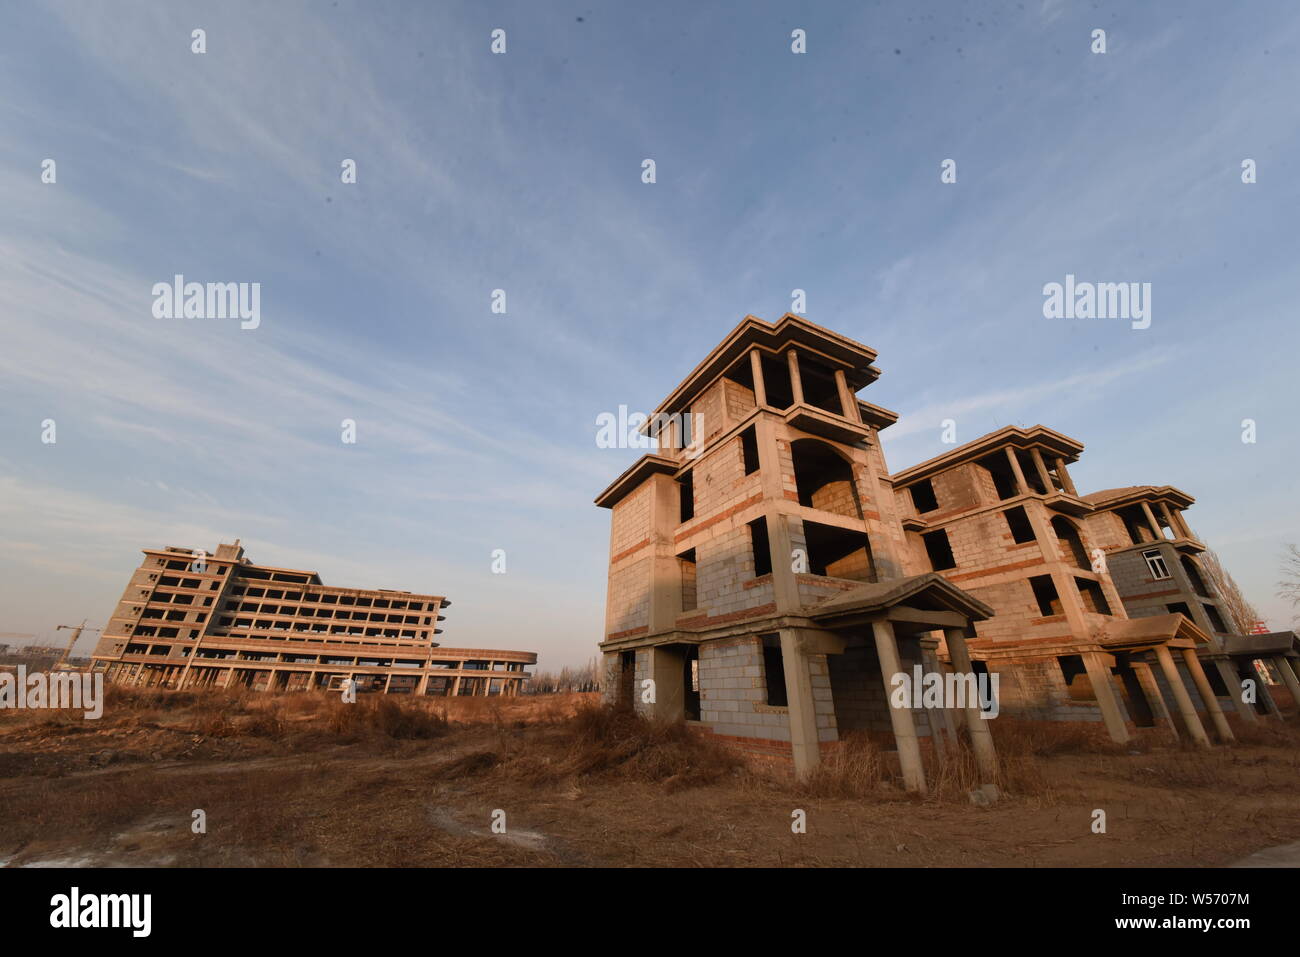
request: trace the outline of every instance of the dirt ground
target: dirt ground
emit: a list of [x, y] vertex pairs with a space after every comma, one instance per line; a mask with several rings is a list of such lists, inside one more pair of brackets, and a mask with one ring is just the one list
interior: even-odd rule
[[[1252, 742], [1200, 752], [1157, 741], [1119, 750], [1080, 733], [1051, 737], [996, 728], [1007, 794], [992, 807], [973, 806], [958, 770], [925, 801], [899, 791], [886, 758], [864, 743], [820, 777], [804, 785], [770, 769], [752, 768], [679, 726], [661, 726], [597, 709], [579, 695], [443, 702], [365, 701], [352, 706], [310, 695], [226, 696], [115, 692], [101, 721], [50, 712], [0, 713], [0, 862], [11, 866], [104, 865], [247, 866], [1185, 866], [1230, 864], [1258, 851], [1300, 840], [1300, 736], [1293, 722], [1252, 736]], [[796, 810], [806, 814], [806, 834], [791, 831]], [[1093, 831], [1095, 810], [1105, 811], [1106, 833]], [[205, 833], [195, 833], [195, 811], [203, 812]]]

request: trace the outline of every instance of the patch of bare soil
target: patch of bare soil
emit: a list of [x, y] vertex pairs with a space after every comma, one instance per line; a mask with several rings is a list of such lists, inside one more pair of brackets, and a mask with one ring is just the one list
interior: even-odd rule
[[[753, 768], [684, 728], [609, 711], [580, 695], [465, 702], [364, 698], [354, 706], [318, 695], [117, 694], [98, 723], [74, 715], [9, 712], [0, 718], [0, 862], [17, 865], [337, 866], [1180, 866], [1229, 864], [1261, 850], [1300, 841], [1300, 738], [1293, 725], [1254, 733], [1248, 743], [1201, 752], [1159, 742], [1123, 750], [1071, 729], [1054, 734], [1008, 726], [998, 738], [1004, 799], [989, 807], [973, 806], [965, 794], [974, 781], [969, 755], [958, 752], [930, 771], [934, 794], [921, 801], [901, 791], [887, 759], [866, 740], [853, 740], [811, 780], [800, 783], [779, 772]], [[1106, 833], [1093, 832], [1096, 810], [1105, 811]], [[791, 829], [799, 810], [806, 819], [806, 834]]]

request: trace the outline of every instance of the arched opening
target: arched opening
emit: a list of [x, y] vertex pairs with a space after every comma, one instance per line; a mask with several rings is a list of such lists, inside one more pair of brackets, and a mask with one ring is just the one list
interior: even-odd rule
[[1200, 596], [1209, 597], [1209, 592], [1197, 566], [1189, 557], [1184, 555], [1180, 557], [1180, 562], [1195, 593]]
[[1087, 554], [1079, 534], [1073, 523], [1060, 516], [1056, 516], [1051, 520], [1051, 525], [1063, 553], [1071, 559], [1078, 568], [1085, 569], [1091, 569]]
[[800, 439], [790, 443], [798, 498], [801, 505], [852, 518], [863, 519], [863, 513], [851, 465], [829, 445], [812, 439]]

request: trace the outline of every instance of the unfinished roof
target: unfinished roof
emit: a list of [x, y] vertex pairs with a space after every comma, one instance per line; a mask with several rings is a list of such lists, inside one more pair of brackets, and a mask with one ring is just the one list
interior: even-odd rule
[[1196, 501], [1190, 495], [1172, 486], [1151, 486], [1147, 485], [1113, 488], [1090, 493], [1080, 497], [1097, 509], [1108, 510], [1148, 499], [1161, 499], [1170, 501], [1184, 508], [1189, 507]]
[[861, 343], [810, 322], [802, 317], [788, 313], [774, 324], [749, 314], [735, 327], [656, 409], [654, 413], [671, 414], [686, 411], [701, 392], [754, 348], [776, 353], [792, 346], [805, 349], [844, 372], [850, 389], [856, 392], [878, 377], [880, 371], [872, 366], [878, 353]]
[[1024, 449], [1039, 447], [1070, 464], [1076, 461], [1085, 446], [1077, 440], [1039, 424], [1029, 428], [1007, 426], [979, 437], [938, 456], [896, 473], [891, 478], [897, 486], [904, 486], [974, 460], [982, 458], [1002, 447], [1011, 446]]
[[1225, 642], [1225, 650], [1229, 655], [1247, 657], [1277, 655], [1300, 656], [1300, 639], [1293, 631], [1283, 631], [1264, 634], [1234, 635], [1227, 638]]
[[656, 454], [646, 454], [639, 459], [595, 498], [595, 504], [600, 507], [611, 508], [650, 476], [657, 473], [674, 474], [680, 466], [672, 459]]
[[993, 616], [995, 610], [934, 572], [875, 583], [864, 583], [840, 595], [832, 597], [806, 610], [813, 620], [823, 624], [851, 615], [871, 614], [899, 605], [911, 605], [933, 610], [937, 609], [955, 611], [973, 620], [983, 620]]

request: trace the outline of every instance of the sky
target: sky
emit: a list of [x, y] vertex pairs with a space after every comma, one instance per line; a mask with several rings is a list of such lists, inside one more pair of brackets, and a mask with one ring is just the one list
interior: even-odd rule
[[[448, 595], [445, 645], [538, 650], [543, 671], [590, 660], [602, 634], [610, 517], [591, 500], [643, 451], [597, 447], [598, 415], [651, 409], [748, 313], [775, 322], [804, 290], [807, 318], [877, 349], [883, 376], [860, 396], [902, 415], [882, 439], [893, 471], [944, 452], [942, 421], [953, 419], [960, 443], [1007, 424], [1051, 426], [1088, 446], [1071, 474], [1081, 492], [1135, 484], [1175, 485], [1198, 499], [1186, 516], [1275, 629], [1291, 625], [1291, 609], [1275, 595], [1284, 544], [1300, 541], [1296, 504], [1300, 158], [1300, 7], [1262, 2], [785, 3], [5, 3], [0, 12], [0, 339], [0, 630], [54, 640], [56, 624], [105, 624], [145, 546], [206, 547], [240, 538], [253, 562], [318, 570], [326, 583]], [[1045, 317], [1043, 286], [1070, 275], [1081, 281], [1151, 283], [1151, 323]], [[181, 273], [187, 281], [260, 283], [259, 325], [218, 318], [155, 318], [153, 286]]]

